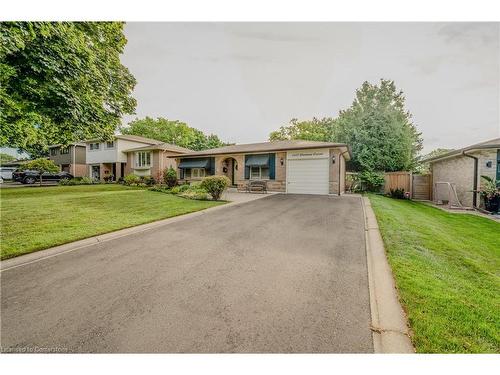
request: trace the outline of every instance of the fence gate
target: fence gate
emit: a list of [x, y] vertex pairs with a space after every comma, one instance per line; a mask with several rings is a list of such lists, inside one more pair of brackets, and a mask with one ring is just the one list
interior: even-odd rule
[[413, 193], [412, 198], [418, 200], [431, 200], [431, 190], [432, 192], [431, 183], [431, 177], [428, 173], [427, 175], [413, 175], [412, 177]]

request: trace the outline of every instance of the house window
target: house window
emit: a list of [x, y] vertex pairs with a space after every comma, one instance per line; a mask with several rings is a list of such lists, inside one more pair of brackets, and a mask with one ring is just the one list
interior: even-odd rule
[[254, 166], [250, 167], [250, 179], [258, 180], [262, 180], [269, 179], [269, 167], [267, 166]]
[[202, 178], [206, 176], [206, 170], [202, 168], [192, 168], [191, 171], [191, 178]]
[[53, 156], [57, 155], [57, 148], [51, 148], [50, 151], [50, 155]]
[[136, 167], [150, 167], [151, 163], [151, 153], [149, 152], [137, 152], [136, 155]]
[[69, 154], [70, 150], [69, 152], [69, 147], [65, 147], [67, 148], [62, 148], [60, 149], [60, 153], [61, 155], [65, 154]]
[[113, 149], [114, 147], [114, 141], [109, 141], [107, 142], [106, 143], [106, 148], [109, 149]]
[[90, 151], [97, 150], [99, 150], [100, 144], [98, 143], [90, 143], [89, 146]]

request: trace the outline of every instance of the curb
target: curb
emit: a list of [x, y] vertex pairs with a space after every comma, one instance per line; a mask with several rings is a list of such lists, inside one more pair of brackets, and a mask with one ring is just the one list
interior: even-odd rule
[[416, 353], [410, 339], [409, 325], [405, 314], [401, 306], [391, 269], [388, 263], [382, 239], [376, 218], [368, 198], [361, 197], [365, 223], [365, 235], [368, 275], [369, 289], [373, 344], [375, 353]]
[[237, 207], [261, 199], [271, 196], [275, 194], [268, 194], [251, 200], [240, 202], [232, 202], [209, 208], [156, 221], [110, 232], [94, 236], [42, 250], [37, 251], [16, 257], [0, 261], [0, 273], [12, 269], [53, 257], [104, 242], [130, 235], [162, 227], [167, 225], [185, 220], [230, 207]]

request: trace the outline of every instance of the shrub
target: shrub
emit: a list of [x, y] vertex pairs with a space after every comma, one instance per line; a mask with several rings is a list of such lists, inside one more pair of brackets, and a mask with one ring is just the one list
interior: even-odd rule
[[380, 191], [380, 189], [384, 184], [385, 180], [384, 178], [384, 174], [380, 172], [368, 171], [364, 171], [359, 173], [358, 177], [361, 183], [363, 190], [372, 192], [376, 192]]
[[59, 185], [64, 186], [83, 185], [87, 185], [96, 184], [100, 182], [93, 181], [91, 178], [87, 177], [76, 177], [72, 179], [63, 179], [59, 181]]
[[394, 189], [390, 189], [390, 196], [391, 198], [400, 199], [406, 199], [405, 190], [402, 188], [398, 188]]
[[174, 194], [178, 194], [184, 192], [190, 188], [190, 186], [189, 184], [186, 184], [182, 185], [176, 186], [171, 189], [171, 193]]
[[163, 177], [164, 175], [164, 181], [167, 186], [171, 188], [175, 186], [177, 183], [177, 172], [171, 167], [170, 167], [164, 172]]
[[90, 178], [90, 177], [85, 176], [80, 178], [80, 183], [86, 185], [98, 183], [98, 182], [95, 181]]
[[139, 185], [141, 181], [140, 177], [134, 174], [130, 174], [126, 176], [125, 175], [124, 181], [125, 185], [134, 186], [134, 185], [137, 186]]
[[213, 200], [219, 200], [221, 196], [225, 189], [229, 186], [231, 182], [229, 178], [225, 176], [210, 176], [205, 178], [201, 182], [200, 187], [207, 191], [211, 195]]
[[144, 176], [140, 177], [140, 182], [144, 183], [147, 186], [151, 186], [155, 184], [156, 183], [155, 179], [151, 176]]
[[171, 189], [165, 185], [156, 184], [149, 188], [148, 190], [153, 191], [165, 193], [169, 193], [170, 194], [172, 193], [172, 189]]
[[109, 183], [113, 182], [114, 176], [112, 175], [107, 176], [103, 177], [104, 184], [105, 183]]
[[182, 192], [177, 195], [179, 196], [187, 199], [200, 200], [207, 200], [208, 198], [208, 193], [205, 189], [198, 187], [189, 187]]

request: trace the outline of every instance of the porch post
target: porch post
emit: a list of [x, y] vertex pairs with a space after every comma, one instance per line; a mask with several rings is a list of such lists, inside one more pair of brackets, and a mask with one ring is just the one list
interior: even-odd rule
[[104, 180], [104, 164], [102, 163], [100, 163], [100, 168], [99, 173], [100, 181], [103, 182]]
[[121, 174], [121, 163], [117, 163], [119, 162], [115, 163], [115, 167], [116, 171], [115, 180], [117, 181], [122, 177]]

